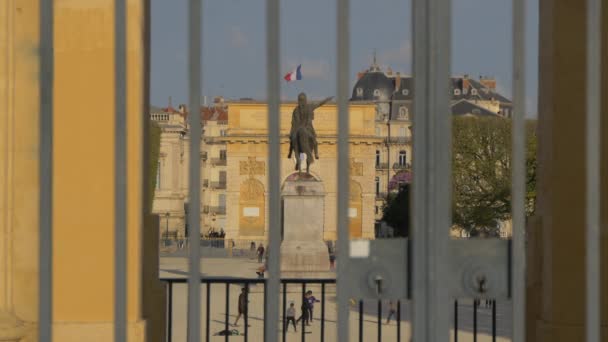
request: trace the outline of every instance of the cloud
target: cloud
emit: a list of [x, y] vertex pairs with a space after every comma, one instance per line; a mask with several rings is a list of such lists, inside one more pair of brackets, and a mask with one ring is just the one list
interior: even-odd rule
[[378, 64], [388, 66], [394, 65], [399, 66], [404, 66], [407, 68], [411, 68], [413, 56], [413, 51], [412, 44], [410, 40], [404, 40], [400, 42], [399, 47], [392, 48], [382, 51], [378, 55]]
[[297, 65], [302, 65], [301, 70], [303, 79], [312, 79], [325, 80], [329, 79], [330, 70], [330, 66], [328, 62], [324, 60], [300, 59], [297, 60], [293, 59], [287, 59], [285, 72], [293, 70]]
[[244, 47], [248, 44], [248, 40], [244, 32], [237, 26], [233, 26], [230, 30], [230, 45], [236, 48], [240, 48]]

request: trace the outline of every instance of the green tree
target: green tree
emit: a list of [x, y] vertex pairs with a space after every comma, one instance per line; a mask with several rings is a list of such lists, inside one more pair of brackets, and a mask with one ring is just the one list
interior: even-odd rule
[[[494, 117], [487, 118], [481, 117], [458, 117], [453, 119], [453, 151], [452, 158], [453, 178], [452, 219], [454, 224], [460, 226], [472, 235], [483, 233], [493, 235], [497, 233], [496, 228], [497, 222], [511, 219], [511, 120]], [[526, 125], [527, 149], [526, 157], [527, 175], [527, 195], [526, 210], [529, 215], [534, 211], [536, 176], [536, 145], [535, 122], [529, 121]]]
[[389, 194], [388, 201], [383, 207], [383, 215], [382, 220], [386, 222], [390, 226], [394, 228], [394, 236], [399, 237], [405, 237], [409, 236], [410, 220], [410, 183], [404, 183], [400, 185], [398, 192]]

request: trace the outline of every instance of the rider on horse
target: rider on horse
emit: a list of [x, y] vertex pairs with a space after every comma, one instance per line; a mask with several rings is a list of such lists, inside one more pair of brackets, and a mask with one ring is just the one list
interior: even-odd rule
[[292, 119], [290, 135], [290, 142], [289, 153], [287, 158], [291, 158], [292, 152], [294, 149], [294, 143], [298, 130], [302, 128], [311, 136], [314, 142], [313, 146], [315, 158], [319, 160], [318, 151], [318, 146], [316, 138], [316, 134], [312, 122], [314, 119], [314, 110], [332, 99], [334, 97], [329, 97], [318, 103], [307, 104], [306, 93], [300, 93], [298, 96], [298, 105], [294, 109], [292, 115]]

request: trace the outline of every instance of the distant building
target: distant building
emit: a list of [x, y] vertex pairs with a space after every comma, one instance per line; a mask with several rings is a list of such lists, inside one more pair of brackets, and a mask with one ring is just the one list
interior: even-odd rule
[[[357, 74], [357, 81], [352, 90], [351, 103], [364, 102], [373, 102], [376, 106], [375, 135], [383, 139], [383, 143], [375, 152], [376, 173], [375, 178], [376, 200], [375, 209], [377, 221], [382, 217], [382, 209], [388, 193], [397, 190], [399, 181], [394, 178], [398, 173], [411, 172], [412, 140], [411, 132], [412, 126], [414, 90], [413, 78], [398, 72], [393, 72], [390, 67], [383, 71], [374, 58], [370, 68]], [[475, 79], [465, 76], [451, 78], [451, 109], [453, 115], [495, 116], [510, 117], [512, 113], [512, 102], [496, 91], [496, 79], [485, 77]]]

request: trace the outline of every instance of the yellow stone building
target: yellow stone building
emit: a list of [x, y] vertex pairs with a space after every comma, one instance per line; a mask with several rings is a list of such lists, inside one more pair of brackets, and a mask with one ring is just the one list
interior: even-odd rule
[[[234, 240], [235, 244], [246, 247], [251, 241], [258, 243], [266, 240], [268, 229], [268, 207], [266, 199], [268, 189], [267, 158], [268, 143], [267, 118], [267, 104], [250, 100], [226, 102], [217, 97], [213, 107], [204, 107], [200, 113], [204, 128], [201, 146], [202, 202], [201, 224], [203, 233], [211, 231], [225, 231], [227, 239]], [[170, 107], [153, 109], [151, 116], [162, 129], [157, 191], [155, 195], [154, 212], [161, 216], [161, 236], [181, 238], [186, 235], [185, 210], [184, 204], [188, 202], [187, 178], [189, 139], [187, 123], [187, 111], [181, 105], [177, 110]], [[374, 238], [376, 186], [374, 180], [376, 175], [375, 152], [383, 140], [375, 135], [375, 107], [372, 103], [360, 102], [350, 107], [351, 133], [351, 203], [349, 213], [351, 217], [351, 236], [358, 238]], [[318, 135], [320, 159], [311, 165], [311, 174], [322, 182], [326, 192], [325, 209], [323, 214], [325, 240], [336, 240], [337, 107], [333, 104], [328, 104], [315, 110], [314, 125]], [[281, 153], [284, 157], [281, 164], [281, 180], [285, 181], [294, 171], [294, 160], [287, 159], [289, 142], [287, 137], [290, 129], [292, 111], [296, 103], [282, 103], [281, 108]]]

